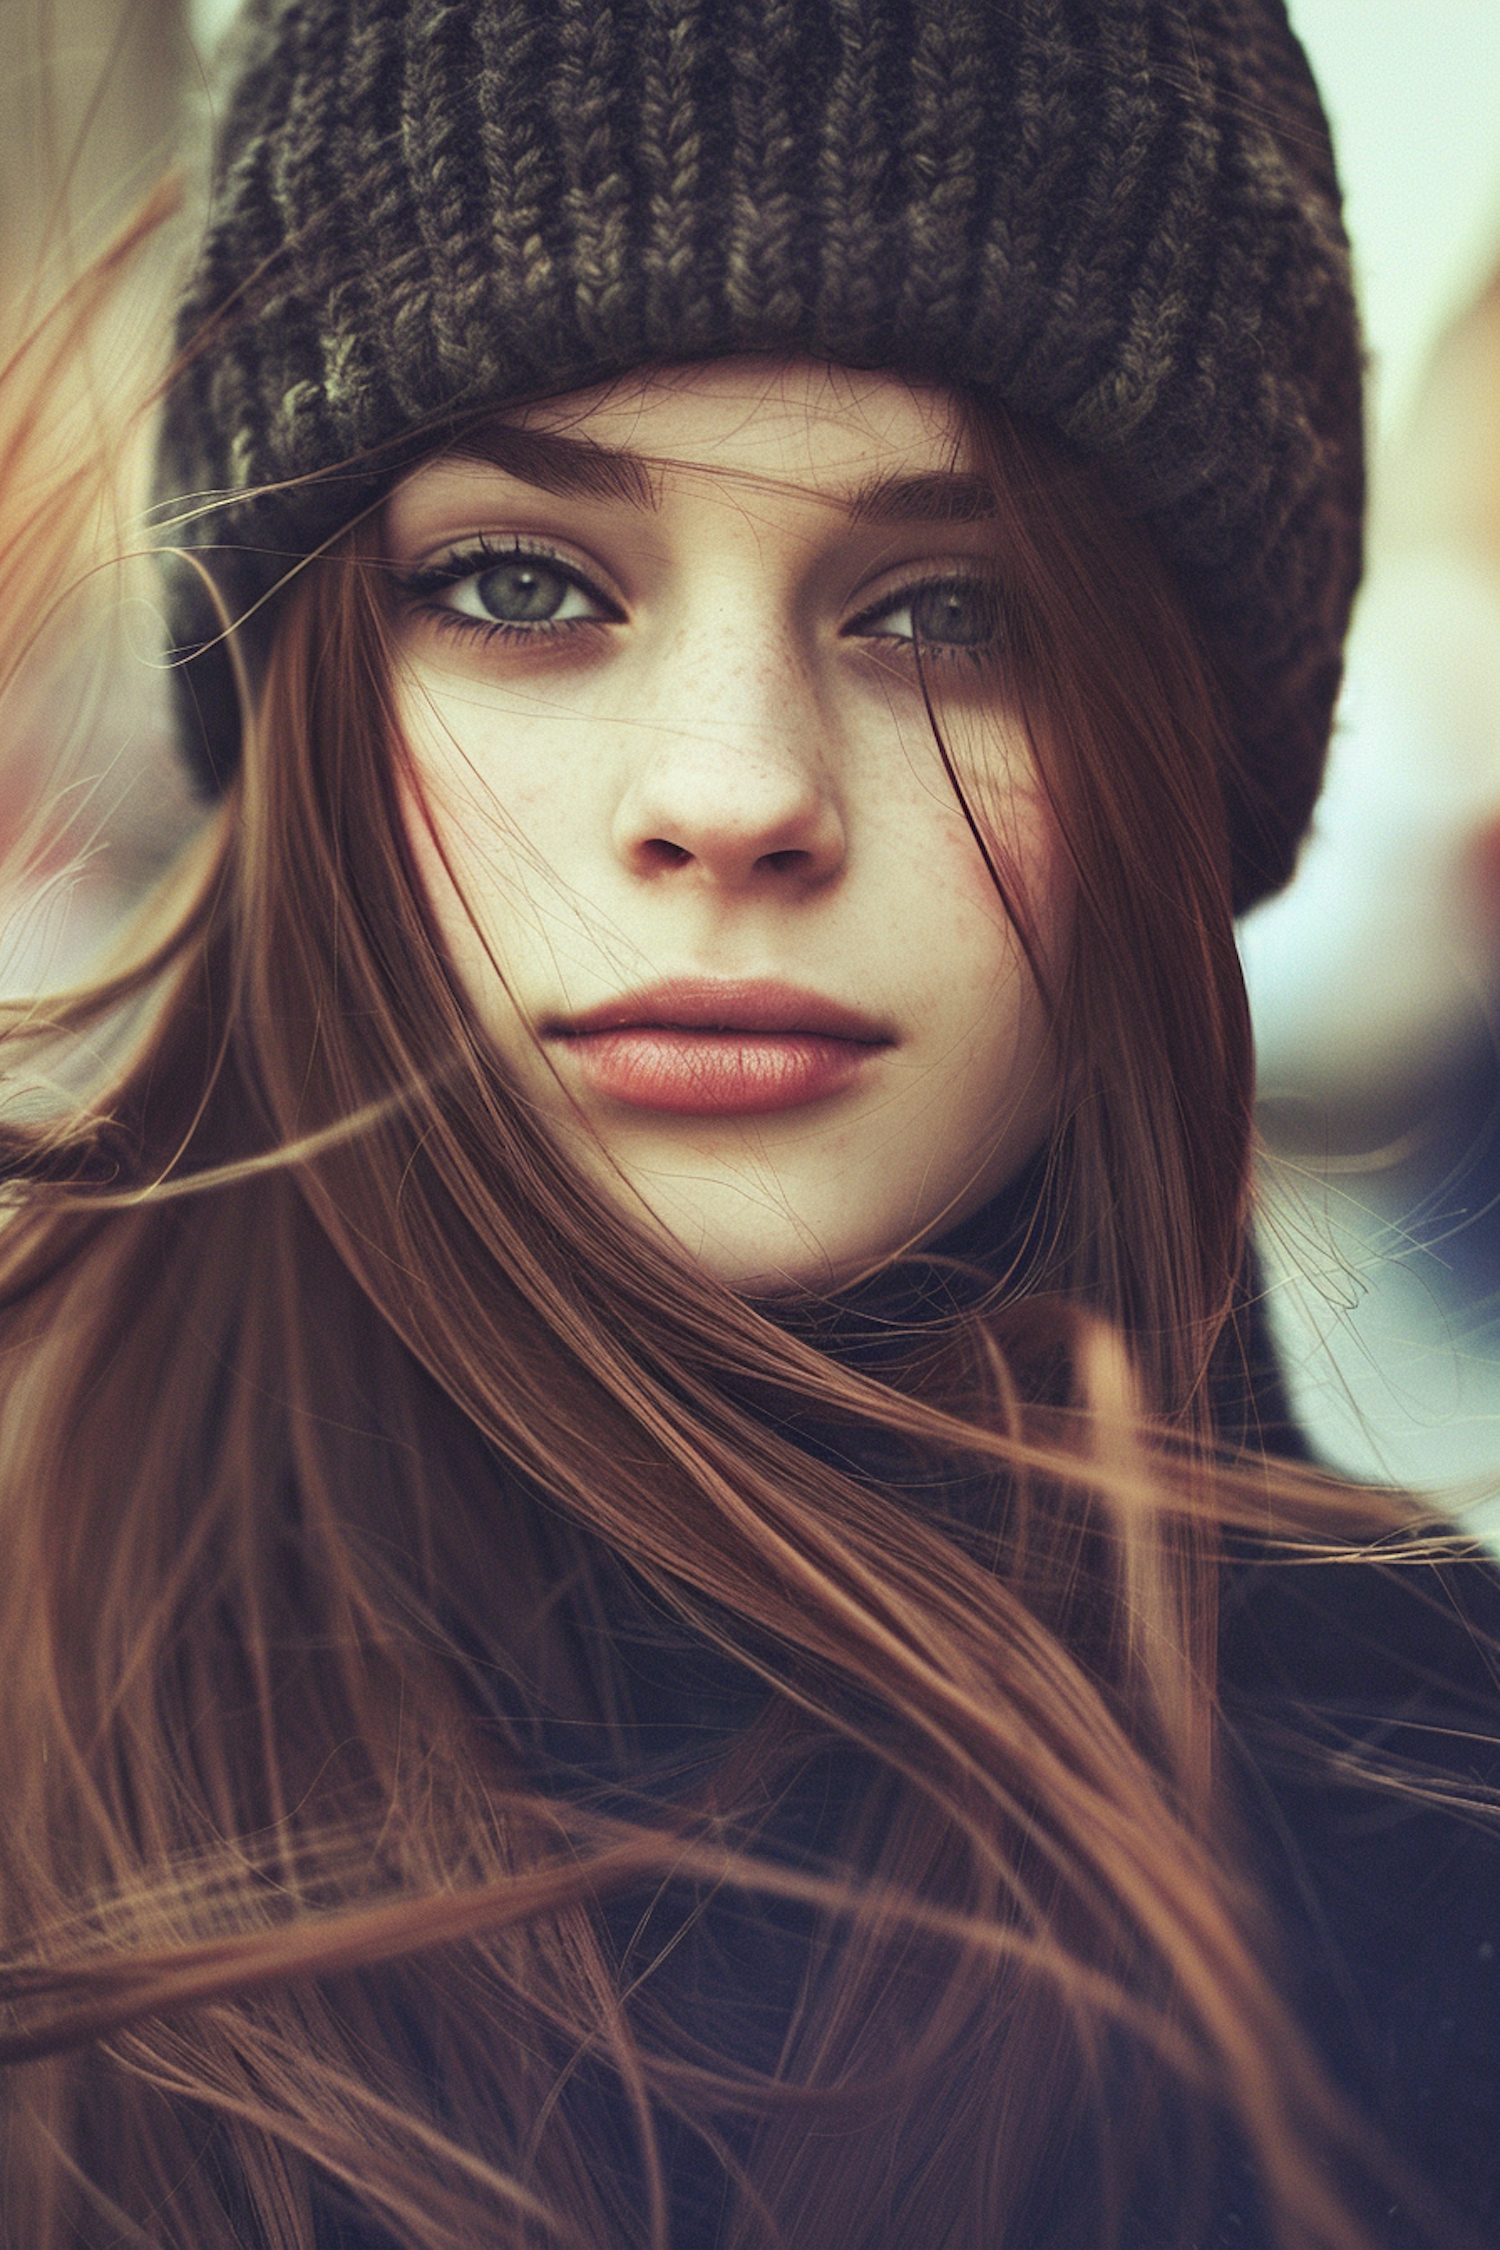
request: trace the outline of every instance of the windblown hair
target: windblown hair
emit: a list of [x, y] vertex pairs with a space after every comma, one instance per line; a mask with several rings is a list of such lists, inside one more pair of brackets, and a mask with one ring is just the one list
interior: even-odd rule
[[[1275, 1996], [1216, 1775], [1213, 1690], [1219, 1535], [1226, 1525], [1343, 1537], [1397, 1514], [1226, 1455], [1210, 1402], [1241, 1345], [1250, 1126], [1248, 1028], [1231, 935], [1218, 700], [1173, 587], [1095, 475], [1005, 421], [979, 430], [1001, 503], [1010, 696], [1034, 747], [1076, 885], [1076, 937], [1050, 988], [1065, 1093], [1034, 1234], [1008, 1278], [864, 1364], [827, 1350], [827, 1307], [770, 1315], [677, 1259], [581, 1180], [511, 1088], [447, 960], [408, 845], [376, 535], [361, 527], [286, 586], [248, 715], [244, 773], [128, 964], [58, 1001], [11, 1011], [11, 1052], [51, 1051], [136, 1009], [127, 1056], [69, 1113], [4, 1128], [14, 1207], [0, 1241], [0, 1930], [6, 2075], [0, 2243], [308, 2250], [358, 2236], [412, 2250], [667, 2249], [667, 2169], [726, 2180], [725, 2250], [1107, 2245], [1127, 2206], [1155, 2212], [1153, 2243], [1187, 2242], [1222, 2163], [1246, 2160], [1289, 2247], [1357, 2250], [1337, 2181], [1359, 2142]], [[660, 1744], [630, 1647], [696, 1647], [708, 1666], [702, 1745]], [[965, 801], [1024, 934], [1024, 872], [1008, 866], [978, 778]]]

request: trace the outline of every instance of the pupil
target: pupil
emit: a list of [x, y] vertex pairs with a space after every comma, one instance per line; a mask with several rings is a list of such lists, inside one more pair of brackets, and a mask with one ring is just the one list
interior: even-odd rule
[[994, 600], [985, 588], [954, 583], [926, 587], [914, 596], [911, 605], [912, 622], [917, 640], [950, 645], [977, 645], [993, 640], [995, 629]]
[[480, 600], [498, 622], [525, 623], [546, 621], [556, 614], [567, 592], [568, 582], [558, 570], [538, 561], [518, 559], [493, 567], [476, 581]]

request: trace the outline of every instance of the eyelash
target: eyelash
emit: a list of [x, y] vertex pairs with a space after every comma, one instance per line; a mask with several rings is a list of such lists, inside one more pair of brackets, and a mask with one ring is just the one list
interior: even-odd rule
[[[443, 630], [478, 636], [485, 645], [498, 639], [534, 643], [620, 621], [616, 605], [571, 562], [543, 543], [518, 540], [500, 545], [482, 537], [441, 562], [402, 574], [395, 580], [399, 595]], [[475, 618], [433, 598], [506, 562], [532, 560], [552, 565], [565, 580], [613, 615], [527, 624]], [[992, 583], [982, 575], [949, 571], [933, 578], [916, 578], [883, 596], [877, 604], [856, 616], [841, 631], [840, 638], [878, 640], [914, 651], [916, 636], [878, 633], [867, 629], [877, 620], [910, 605], [922, 595], [953, 586], [995, 593]], [[962, 659], [981, 666], [993, 656], [993, 643], [946, 643], [930, 640], [921, 645], [924, 662], [950, 663]]]
[[[618, 621], [618, 607], [573, 564], [543, 543], [517, 540], [499, 545], [482, 537], [440, 562], [396, 577], [398, 595], [441, 629], [479, 636], [484, 644], [500, 639], [531, 643]], [[568, 582], [610, 614], [591, 619], [545, 620], [523, 625], [502, 620], [471, 617], [432, 597], [511, 561], [536, 561], [550, 565]]]
[[[995, 580], [981, 571], [962, 573], [950, 569], [936, 576], [916, 578], [881, 598], [878, 604], [852, 619], [843, 630], [844, 637], [881, 640], [920, 655], [923, 664], [948, 664], [963, 661], [982, 669], [994, 661], [998, 638], [1000, 605]], [[865, 630], [874, 620], [910, 606], [924, 594], [938, 593], [949, 587], [979, 593], [991, 603], [996, 631], [990, 640], [977, 643], [939, 641], [929, 638], [919, 642], [917, 635], [881, 634]]]

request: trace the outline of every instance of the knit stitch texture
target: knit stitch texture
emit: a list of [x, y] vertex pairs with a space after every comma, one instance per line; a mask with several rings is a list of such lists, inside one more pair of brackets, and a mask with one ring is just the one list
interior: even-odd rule
[[[235, 615], [376, 499], [431, 429], [484, 406], [579, 388], [645, 363], [756, 350], [794, 352], [956, 384], [1035, 420], [1108, 469], [1171, 568], [1200, 624], [1236, 723], [1240, 762], [1226, 777], [1239, 905], [1286, 880], [1321, 777], [1359, 553], [1362, 476], [1359, 349], [1332, 156], [1316, 92], [1279, 0], [251, 0], [221, 111], [212, 213], [180, 314], [184, 367], [167, 403], [158, 477], [174, 539], [196, 545]], [[221, 651], [183, 661], [184, 749], [207, 790], [223, 788], [238, 759], [238, 726]], [[217, 632], [195, 573], [173, 575], [173, 643], [185, 658]]]

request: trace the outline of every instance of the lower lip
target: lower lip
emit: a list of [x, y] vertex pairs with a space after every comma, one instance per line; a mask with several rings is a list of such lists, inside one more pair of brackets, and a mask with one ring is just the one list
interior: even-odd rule
[[631, 1107], [683, 1116], [746, 1116], [791, 1110], [844, 1092], [881, 1045], [812, 1033], [745, 1033], [699, 1032], [661, 1027], [635, 1027], [569, 1036], [564, 1043], [577, 1060], [589, 1091]]

